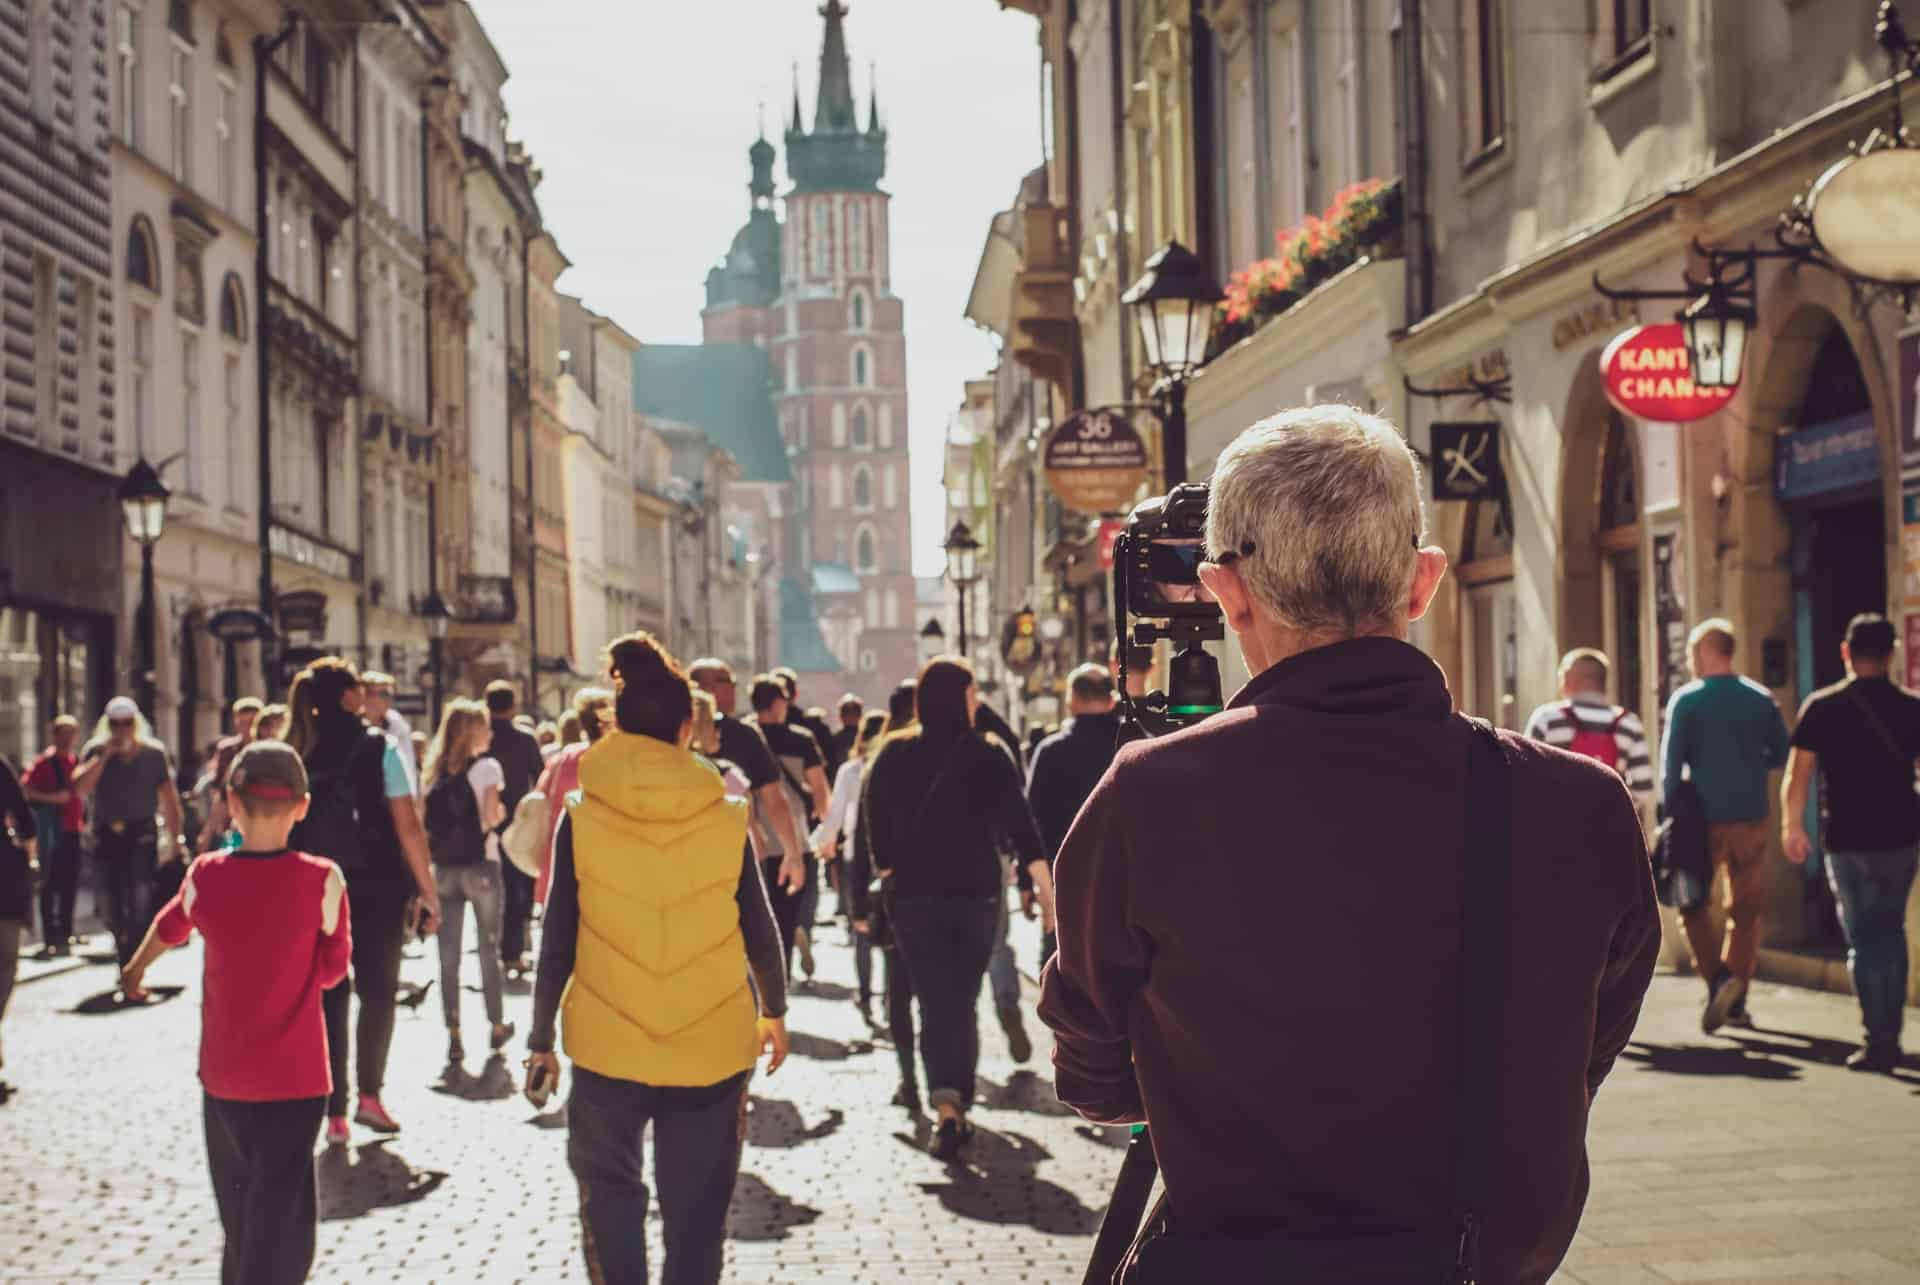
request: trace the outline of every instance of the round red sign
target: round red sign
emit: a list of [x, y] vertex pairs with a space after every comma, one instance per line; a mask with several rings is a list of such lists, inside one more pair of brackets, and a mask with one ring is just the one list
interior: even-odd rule
[[1657, 422], [1683, 423], [1701, 419], [1723, 408], [1733, 397], [1735, 388], [1700, 388], [1694, 383], [1682, 326], [1678, 321], [1637, 326], [1618, 335], [1603, 351], [1600, 362], [1607, 398], [1622, 413]]

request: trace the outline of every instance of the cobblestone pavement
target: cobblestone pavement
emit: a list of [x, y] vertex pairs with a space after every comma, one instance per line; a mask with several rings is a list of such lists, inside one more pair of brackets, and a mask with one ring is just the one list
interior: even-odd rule
[[[1600, 1097], [1593, 1130], [1594, 1190], [1583, 1231], [1559, 1280], [1594, 1285], [1649, 1281], [1920, 1281], [1920, 1077], [1859, 1077], [1840, 1068], [1854, 1020], [1846, 999], [1761, 986], [1752, 1001], [1762, 1029], [1708, 1040], [1695, 1027], [1697, 982], [1660, 978], [1637, 1041]], [[729, 1281], [1077, 1281], [1119, 1156], [1120, 1132], [1087, 1128], [1053, 1103], [1042, 1056], [1029, 1071], [1013, 1067], [989, 1008], [983, 1007], [982, 1132], [966, 1167], [948, 1170], [923, 1154], [924, 1131], [887, 1103], [896, 1079], [891, 1049], [871, 1039], [850, 1001], [853, 965], [837, 928], [822, 928], [821, 986], [793, 1000], [794, 1057], [778, 1075], [754, 1082], [749, 1141], [730, 1222]], [[216, 1281], [220, 1234], [206, 1183], [195, 1061], [199, 956], [192, 947], [162, 960], [151, 980], [180, 990], [143, 1011], [98, 1011], [90, 1001], [112, 981], [105, 965], [51, 973], [17, 990], [6, 1028], [6, 1077], [18, 1090], [0, 1117], [0, 1281]], [[573, 1185], [564, 1164], [564, 1118], [534, 1113], [519, 1095], [518, 1041], [510, 1062], [470, 1053], [464, 1071], [446, 1069], [437, 995], [399, 1019], [386, 1101], [406, 1128], [387, 1142], [357, 1130], [351, 1149], [321, 1155], [322, 1222], [316, 1281], [581, 1281]], [[473, 961], [469, 959], [468, 1028], [484, 1031]], [[509, 997], [510, 1015], [525, 1031], [529, 1003], [524, 988]], [[1023, 967], [1031, 971], [1038, 942], [1021, 924]], [[425, 953], [405, 965], [410, 980], [434, 975]]]

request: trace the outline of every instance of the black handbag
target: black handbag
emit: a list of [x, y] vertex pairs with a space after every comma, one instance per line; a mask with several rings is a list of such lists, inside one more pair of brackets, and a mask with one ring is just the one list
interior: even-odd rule
[[[1184, 1236], [1162, 1200], [1119, 1267], [1101, 1263], [1099, 1247], [1085, 1281], [1148, 1285], [1205, 1281], [1213, 1285], [1292, 1285], [1474, 1285], [1480, 1270], [1480, 1238], [1491, 1201], [1497, 1096], [1497, 1062], [1503, 1016], [1507, 879], [1512, 847], [1510, 769], [1497, 734], [1486, 722], [1472, 720], [1466, 795], [1457, 1105], [1452, 1209], [1422, 1225], [1318, 1225], [1282, 1229], [1253, 1237]], [[1129, 1148], [1117, 1192], [1134, 1191], [1133, 1226], [1156, 1166], [1145, 1136]]]

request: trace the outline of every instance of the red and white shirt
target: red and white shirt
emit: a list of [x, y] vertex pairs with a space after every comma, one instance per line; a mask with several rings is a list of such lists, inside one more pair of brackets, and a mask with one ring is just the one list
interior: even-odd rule
[[324, 858], [283, 850], [269, 853], [240, 851], [204, 854], [188, 870], [177, 893], [155, 919], [159, 938], [172, 946], [184, 943], [196, 929], [205, 939], [200, 1077], [208, 1095], [236, 1101], [272, 1101], [324, 1097], [332, 1088], [321, 993], [347, 976], [352, 947], [346, 886], [338, 866]]

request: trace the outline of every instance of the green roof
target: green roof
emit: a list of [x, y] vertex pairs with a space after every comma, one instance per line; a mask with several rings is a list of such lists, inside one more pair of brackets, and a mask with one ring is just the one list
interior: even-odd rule
[[684, 423], [702, 431], [715, 447], [732, 453], [745, 481], [785, 483], [793, 478], [775, 417], [771, 366], [763, 349], [750, 345], [716, 344], [712, 345], [647, 345], [634, 352], [632, 402], [639, 413]]
[[842, 594], [859, 593], [861, 586], [859, 580], [848, 565], [837, 563], [815, 563], [812, 569], [813, 592], [817, 594]]
[[820, 631], [812, 598], [805, 583], [798, 578], [788, 577], [781, 583], [781, 621], [778, 657], [779, 663], [799, 671], [817, 673], [831, 673], [840, 670], [840, 664], [826, 645]]

